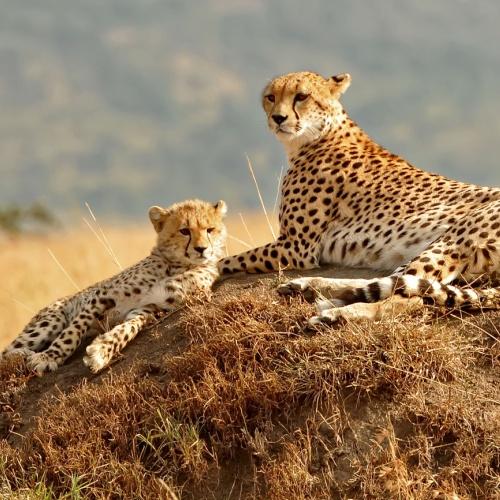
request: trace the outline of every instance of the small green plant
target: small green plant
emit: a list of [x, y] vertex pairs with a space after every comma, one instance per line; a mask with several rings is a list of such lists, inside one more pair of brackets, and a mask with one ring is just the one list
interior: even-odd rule
[[51, 487], [46, 485], [45, 481], [40, 481], [35, 487], [32, 492], [27, 493], [27, 498], [39, 500], [54, 500], [55, 496], [53, 492]]
[[92, 486], [92, 483], [86, 482], [80, 477], [74, 474], [71, 477], [71, 484], [69, 492], [59, 498], [66, 500], [83, 500], [86, 496], [84, 491]]
[[174, 418], [158, 409], [151, 428], [144, 434], [140, 434], [136, 436], [138, 442], [142, 447], [142, 458], [147, 464], [149, 469], [159, 474], [168, 476], [177, 470], [189, 471], [193, 474], [202, 475], [207, 465], [205, 456], [208, 452], [205, 442], [200, 438], [198, 429], [195, 425], [179, 422]]

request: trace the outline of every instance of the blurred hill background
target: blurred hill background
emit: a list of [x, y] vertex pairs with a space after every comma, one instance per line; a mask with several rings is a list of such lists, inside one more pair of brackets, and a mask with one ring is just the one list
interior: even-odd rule
[[281, 165], [287, 165], [281, 145], [268, 133], [260, 106], [260, 91], [268, 79], [280, 73], [308, 69], [327, 75], [348, 71], [353, 75], [353, 83], [343, 100], [350, 115], [380, 143], [405, 157], [417, 166], [470, 182], [489, 184], [500, 183], [500, 3], [495, 0], [468, 1], [450, 0], [365, 0], [206, 0], [200, 3], [175, 0], [0, 0], [0, 204], [41, 202], [61, 218], [89, 202], [99, 216], [111, 218], [124, 213], [130, 218], [143, 217], [148, 206], [195, 196], [211, 199], [225, 198], [233, 208], [256, 208], [257, 198], [247, 170], [245, 153], [251, 157], [266, 200], [272, 205]]

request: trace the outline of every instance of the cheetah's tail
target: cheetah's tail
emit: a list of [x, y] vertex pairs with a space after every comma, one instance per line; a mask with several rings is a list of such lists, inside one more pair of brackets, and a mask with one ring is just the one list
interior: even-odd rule
[[449, 308], [495, 309], [500, 308], [500, 287], [477, 289], [469, 287], [460, 287], [449, 285], [411, 275], [406, 274], [398, 276], [392, 276], [373, 280], [368, 286], [346, 290], [342, 296], [334, 301], [339, 305], [343, 305], [356, 302], [377, 302], [387, 298], [394, 294], [406, 297], [412, 297], [416, 296], [423, 297], [425, 302], [432, 303]]

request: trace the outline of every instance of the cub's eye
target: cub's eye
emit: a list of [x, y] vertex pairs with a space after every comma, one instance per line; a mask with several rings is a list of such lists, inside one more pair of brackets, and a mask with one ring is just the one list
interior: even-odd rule
[[180, 228], [180, 233], [186, 236], [189, 236], [190, 235], [190, 231], [189, 228], [182, 228], [181, 230]]
[[274, 103], [275, 101], [275, 96], [271, 94], [267, 95], [265, 97], [269, 102]]
[[207, 233], [211, 233], [216, 229], [213, 227], [209, 227], [211, 228], [207, 228]]
[[305, 100], [310, 96], [307, 94], [301, 93], [297, 93], [294, 99], [296, 102], [300, 102]]

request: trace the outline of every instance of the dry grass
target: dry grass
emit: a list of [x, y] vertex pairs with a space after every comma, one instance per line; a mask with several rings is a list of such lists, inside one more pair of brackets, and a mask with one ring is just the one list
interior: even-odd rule
[[[76, 390], [45, 401], [41, 417], [19, 449], [4, 441], [1, 445], [3, 488], [13, 494], [41, 489], [60, 496], [79, 488], [85, 498], [262, 498], [282, 499], [331, 498], [495, 498], [500, 484], [500, 381], [498, 357], [492, 355], [499, 343], [498, 327], [500, 316], [494, 313], [478, 318], [436, 320], [430, 315], [306, 332], [302, 326], [312, 307], [298, 298], [280, 300], [269, 283], [221, 293], [209, 304], [193, 305], [178, 322], [188, 345], [176, 356], [166, 356], [159, 364], [138, 363], [119, 375], [108, 375], [98, 383], [80, 385]], [[21, 374], [15, 366], [3, 369], [2, 381]]]
[[[22, 236], [10, 239], [0, 239], [0, 273], [2, 280], [0, 287], [0, 349], [18, 334], [34, 313], [55, 299], [76, 292], [72, 281], [82, 288], [112, 275], [120, 270], [107, 251], [83, 221], [80, 226], [72, 230], [40, 236]], [[154, 233], [146, 219], [143, 225], [127, 227], [104, 227], [103, 230], [121, 265], [128, 266], [147, 255], [154, 243]], [[228, 253], [237, 253], [246, 249], [240, 241], [250, 244], [248, 236], [239, 216], [235, 214], [227, 219], [228, 233], [233, 237], [228, 240]], [[262, 214], [248, 214], [243, 216], [256, 243], [261, 244], [272, 239], [266, 220]], [[71, 278], [69, 279], [50, 255], [48, 249], [52, 251], [57, 260]]]

